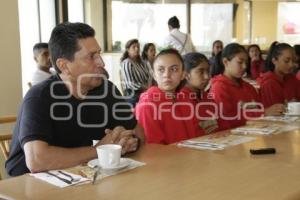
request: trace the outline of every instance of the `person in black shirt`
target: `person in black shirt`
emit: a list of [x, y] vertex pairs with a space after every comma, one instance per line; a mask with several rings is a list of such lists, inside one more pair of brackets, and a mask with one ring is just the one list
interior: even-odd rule
[[[97, 157], [96, 146], [103, 144], [122, 144], [122, 153], [132, 152], [137, 150], [139, 142], [143, 142], [143, 130], [136, 122], [132, 113], [130, 105], [124, 101], [118, 89], [106, 78], [103, 60], [100, 55], [101, 49], [95, 38], [95, 30], [87, 24], [79, 23], [63, 23], [56, 26], [52, 32], [49, 44], [51, 59], [58, 74], [43, 82], [32, 87], [26, 95], [21, 106], [13, 136], [9, 157], [5, 164], [8, 175], [15, 176], [30, 172], [37, 172], [72, 167], [86, 162]], [[100, 140], [93, 148], [91, 140]]]

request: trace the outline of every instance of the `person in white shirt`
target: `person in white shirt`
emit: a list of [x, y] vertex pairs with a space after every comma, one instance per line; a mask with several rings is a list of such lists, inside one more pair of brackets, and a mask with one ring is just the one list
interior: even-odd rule
[[42, 81], [47, 79], [53, 75], [50, 70], [51, 66], [51, 64], [50, 57], [48, 47], [48, 43], [38, 43], [34, 45], [33, 50], [34, 60], [35, 60], [37, 64], [37, 68], [32, 75], [31, 80], [31, 84], [34, 85]]
[[181, 55], [184, 55], [191, 52], [194, 52], [195, 50], [193, 43], [189, 34], [186, 34], [182, 32], [179, 30], [180, 26], [180, 23], [177, 17], [175, 15], [168, 20], [168, 25], [170, 34], [165, 38], [164, 42], [164, 46], [166, 47], [170, 47], [175, 49], [178, 50]]

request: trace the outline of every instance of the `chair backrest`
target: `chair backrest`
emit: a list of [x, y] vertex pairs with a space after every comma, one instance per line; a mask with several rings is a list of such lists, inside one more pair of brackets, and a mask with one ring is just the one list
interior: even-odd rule
[[9, 148], [10, 142], [12, 138], [12, 134], [0, 134], [0, 148], [4, 158], [6, 161], [8, 158], [9, 152]]
[[16, 116], [3, 116], [5, 117], [0, 117], [0, 124], [9, 123], [17, 122], [16, 121]]
[[[10, 142], [12, 138], [12, 131], [8, 131], [4, 132], [1, 130], [0, 131], [0, 153], [4, 154], [3, 155], [3, 157], [5, 162], [8, 158], [9, 152], [9, 148]], [[0, 117], [0, 125], [11, 123], [17, 122], [16, 121], [16, 116], [3, 116], [5, 117]], [[4, 177], [1, 177], [1, 173], [0, 174], [0, 180]], [[2, 167], [1, 165], [1, 167], [0, 170]], [[1, 172], [1, 169], [0, 171]]]
[[[8, 158], [9, 152], [9, 144], [12, 138], [12, 131], [8, 131], [10, 132], [0, 132], [0, 148], [2, 153], [5, 160]], [[4, 117], [0, 117], [0, 124], [4, 124], [17, 122], [16, 121], [16, 116], [6, 116]]]

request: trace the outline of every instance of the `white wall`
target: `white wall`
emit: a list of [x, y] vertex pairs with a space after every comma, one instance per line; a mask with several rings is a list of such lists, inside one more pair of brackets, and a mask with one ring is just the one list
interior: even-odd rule
[[[21, 67], [19, 30], [18, 11], [18, 0], [10, 0], [1, 3], [3, 4], [0, 7], [0, 25], [1, 29], [0, 36], [0, 90], [0, 116], [7, 115], [16, 115], [22, 98], [21, 75]], [[3, 174], [3, 159], [0, 155], [0, 173]], [[3, 130], [0, 125], [0, 131]]]
[[17, 0], [4, 1], [6, 2], [0, 7], [0, 24], [1, 28], [0, 49], [0, 88], [0, 116], [7, 115], [13, 115], [17, 114], [18, 109], [21, 99], [22, 94], [21, 91], [21, 69], [20, 46], [19, 32], [18, 9], [18, 5]]
[[103, 22], [103, 12], [102, 14], [103, 5], [102, 1], [96, 0], [86, 0], [84, 1], [85, 5], [85, 22], [94, 28], [96, 33], [96, 38], [101, 47], [103, 48], [104, 43], [104, 39]]

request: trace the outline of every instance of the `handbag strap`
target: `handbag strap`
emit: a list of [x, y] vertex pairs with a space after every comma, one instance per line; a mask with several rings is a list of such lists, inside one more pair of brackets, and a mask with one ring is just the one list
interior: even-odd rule
[[178, 53], [180, 53], [184, 52], [182, 51], [185, 50], [185, 48], [187, 40], [188, 35], [186, 33], [185, 39], [183, 44], [175, 35], [171, 34], [170, 33], [171, 37], [173, 37], [179, 44], [180, 42], [180, 44], [182, 47], [181, 51]]

